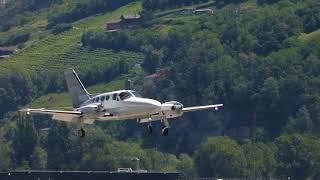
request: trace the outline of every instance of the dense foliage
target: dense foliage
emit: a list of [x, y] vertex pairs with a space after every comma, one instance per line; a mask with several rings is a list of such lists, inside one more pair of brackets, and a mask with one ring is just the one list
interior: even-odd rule
[[0, 14], [2, 20], [0, 22], [0, 32], [5, 31], [11, 28], [12, 27], [20, 25], [24, 25], [26, 22], [31, 21], [31, 18], [28, 18], [27, 14], [30, 14], [30, 11], [35, 11], [44, 8], [46, 8], [54, 4], [59, 4], [63, 2], [63, 0], [12, 0], [7, 2], [9, 3], [6, 5], [6, 9], [1, 9]]
[[19, 44], [26, 42], [29, 38], [30, 37], [30, 33], [24, 33], [18, 34], [20, 33], [16, 34], [15, 34], [7, 38], [6, 41], [2, 42], [0, 42], [0, 45], [11, 46]]
[[[83, 34], [81, 40], [83, 47], [93, 51], [100, 48], [111, 49], [117, 52], [125, 50], [144, 53], [143, 69], [148, 75], [159, 71], [160, 77], [154, 80], [154, 85], [142, 87], [144, 96], [158, 99], [162, 101], [179, 100], [186, 106], [219, 102], [225, 105], [221, 112], [193, 113], [184, 116], [183, 120], [171, 121], [170, 135], [165, 138], [155, 134], [147, 137], [134, 122], [98, 123], [94, 126], [87, 127], [89, 136], [80, 141], [76, 134], [76, 127], [58, 122], [51, 122], [48, 117], [36, 116], [26, 122], [8, 123], [19, 118], [16, 114], [8, 112], [31, 101], [34, 97], [51, 92], [61, 92], [67, 90], [60, 74], [52, 73], [31, 77], [18, 74], [0, 79], [0, 101], [1, 115], [5, 115], [2, 121], [3, 126], [0, 130], [0, 170], [30, 168], [34, 169], [101, 170], [114, 170], [119, 167], [136, 167], [135, 157], [140, 158], [140, 168], [161, 171], [181, 171], [184, 179], [198, 176], [203, 177], [255, 177], [291, 176], [297, 179], [319, 179], [320, 143], [320, 85], [320, 68], [319, 3], [315, 0], [299, 1], [293, 0], [259, 1], [218, 1], [210, 5], [214, 10], [214, 15], [188, 16], [167, 13], [163, 16], [157, 16], [158, 11], [206, 1], [180, 1], [144, 0], [143, 6], [150, 18], [144, 18], [144, 27], [109, 33], [91, 30]], [[107, 1], [95, 1], [95, 3], [78, 5], [78, 9], [72, 9], [49, 19], [50, 23], [60, 32], [71, 26], [59, 23], [75, 21], [94, 14], [110, 11], [130, 1], [120, 1], [107, 8], [102, 9]], [[121, 61], [107, 66], [91, 66], [80, 78], [88, 85], [111, 80], [123, 73], [127, 73], [130, 68], [127, 63]], [[50, 126], [49, 132], [35, 131], [37, 129]], [[161, 125], [154, 123], [155, 128]], [[143, 83], [141, 79], [137, 83]]]
[[72, 25], [71, 24], [63, 23], [62, 24], [58, 24], [52, 28], [52, 33], [56, 35], [63, 32], [70, 30], [72, 27]]

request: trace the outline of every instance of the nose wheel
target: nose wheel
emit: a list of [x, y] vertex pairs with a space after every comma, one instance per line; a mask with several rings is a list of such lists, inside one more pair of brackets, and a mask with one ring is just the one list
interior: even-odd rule
[[85, 130], [82, 128], [78, 130], [78, 135], [80, 138], [84, 138], [86, 134]]

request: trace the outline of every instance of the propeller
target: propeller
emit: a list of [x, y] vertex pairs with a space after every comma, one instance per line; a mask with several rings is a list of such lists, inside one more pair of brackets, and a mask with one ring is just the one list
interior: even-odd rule
[[182, 106], [184, 105], [178, 102], [175, 102], [172, 107], [171, 109], [174, 110], [182, 110], [184, 106]]

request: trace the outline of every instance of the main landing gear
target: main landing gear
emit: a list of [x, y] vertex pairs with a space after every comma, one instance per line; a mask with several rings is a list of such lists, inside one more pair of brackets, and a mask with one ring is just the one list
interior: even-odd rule
[[80, 138], [84, 138], [86, 134], [85, 130], [82, 128], [78, 130], [78, 135]]
[[162, 135], [164, 136], [168, 136], [169, 134], [169, 127], [163, 127], [161, 131]]
[[149, 135], [151, 135], [153, 131], [153, 127], [151, 123], [147, 125], [147, 131]]
[[[165, 118], [162, 118], [161, 123], [162, 123], [161, 134], [164, 136], [168, 136], [169, 134], [169, 130], [170, 126], [168, 121], [167, 118], [163, 117]], [[147, 130], [147, 132], [150, 136], [153, 132], [153, 127], [151, 123], [149, 123], [146, 128]]]
[[162, 121], [161, 119], [162, 124], [162, 128], [161, 132], [163, 136], [168, 136], [169, 134], [169, 130], [170, 126], [168, 121], [166, 117], [167, 116], [163, 116]]

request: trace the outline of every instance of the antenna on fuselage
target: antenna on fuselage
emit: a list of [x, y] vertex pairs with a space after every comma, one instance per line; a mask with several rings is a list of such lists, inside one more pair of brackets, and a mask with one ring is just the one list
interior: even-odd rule
[[128, 80], [125, 80], [124, 86], [125, 90], [133, 90], [133, 83], [130, 79], [126, 79]]

